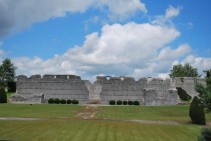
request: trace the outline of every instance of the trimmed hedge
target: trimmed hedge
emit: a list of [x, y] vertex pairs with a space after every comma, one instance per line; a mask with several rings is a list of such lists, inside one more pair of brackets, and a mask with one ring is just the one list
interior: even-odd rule
[[54, 100], [55, 99], [52, 98], [48, 99], [48, 103], [51, 104], [55, 103], [54, 102]]
[[68, 99], [69, 100], [54, 98], [56, 99], [51, 98], [49, 100], [48, 98], [48, 103], [51, 104], [79, 104], [79, 101], [78, 100], [74, 100]]
[[61, 103], [60, 102], [60, 101], [57, 97], [55, 100], [54, 98], [54, 103], [57, 104]]
[[111, 105], [115, 105], [116, 101], [115, 103], [115, 100], [110, 100], [109, 103]]
[[129, 105], [133, 105], [134, 104], [132, 100], [131, 102], [129, 99], [128, 104]]
[[190, 105], [189, 114], [190, 117], [193, 124], [206, 125], [205, 115], [203, 106], [200, 105], [200, 102], [197, 96], [196, 95]]
[[[54, 98], [56, 99], [51, 98], [49, 100], [48, 98], [48, 103], [51, 104], [79, 104], [79, 101], [75, 99], [74, 100], [68, 99], [69, 100]], [[120, 100], [114, 101], [116, 100], [110, 100], [109, 103], [111, 105], [140, 105], [139, 101], [135, 100], [136, 101], [130, 101], [132, 100], [127, 101], [123, 100], [125, 101]]]
[[60, 102], [62, 104], [66, 104], [66, 100], [65, 99], [61, 99]]
[[72, 100], [68, 99], [67, 102], [67, 104], [71, 104], [72, 102]]
[[123, 101], [123, 105], [127, 105], [128, 103], [128, 101]]
[[124, 101], [120, 100], [116, 100], [118, 101], [112, 100], [110, 100], [109, 103], [111, 105], [140, 105], [140, 102], [137, 100], [133, 101], [129, 100], [130, 101], [122, 100]]
[[79, 104], [79, 101], [74, 99], [73, 101], [72, 99], [72, 104]]
[[7, 96], [5, 91], [4, 88], [1, 88], [0, 91], [0, 103], [7, 103]]
[[115, 103], [118, 105], [122, 105], [122, 101], [120, 100], [119, 100]]
[[139, 101], [134, 101], [134, 103], [133, 101], [134, 105], [140, 105]]

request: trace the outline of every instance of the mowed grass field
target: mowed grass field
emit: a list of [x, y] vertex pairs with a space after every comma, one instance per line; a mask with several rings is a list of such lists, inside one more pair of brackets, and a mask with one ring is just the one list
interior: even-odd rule
[[[91, 110], [91, 112], [96, 112], [95, 117], [86, 119], [76, 116], [81, 113], [88, 113], [87, 106], [72, 105], [40, 104], [35, 104], [31, 105], [27, 104], [0, 104], [0, 117], [21, 118], [39, 118], [36, 120], [0, 120], [0, 140], [37, 141], [76, 141], [192, 141], [197, 140], [197, 136], [199, 133], [201, 126], [195, 125], [191, 125], [189, 122], [188, 112], [189, 106], [160, 106], [156, 107], [146, 106], [99, 106]], [[133, 122], [129, 120], [138, 120], [161, 121], [171, 121], [179, 124], [167, 124], [153, 123]], [[211, 113], [206, 114], [207, 120], [209, 123], [211, 120]]]

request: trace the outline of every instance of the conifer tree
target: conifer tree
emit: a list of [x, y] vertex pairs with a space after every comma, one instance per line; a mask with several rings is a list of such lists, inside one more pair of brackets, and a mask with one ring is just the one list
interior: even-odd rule
[[5, 91], [4, 88], [0, 88], [0, 103], [7, 103], [7, 96]]
[[200, 105], [200, 101], [197, 96], [195, 96], [192, 101], [190, 105], [189, 114], [190, 117], [193, 124], [206, 125], [206, 121], [205, 116], [204, 109], [202, 105]]

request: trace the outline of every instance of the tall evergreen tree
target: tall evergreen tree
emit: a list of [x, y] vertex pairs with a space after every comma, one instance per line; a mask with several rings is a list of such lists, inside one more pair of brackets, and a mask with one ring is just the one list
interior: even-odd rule
[[195, 96], [192, 101], [190, 105], [189, 111], [189, 115], [193, 124], [206, 125], [205, 115], [203, 106], [201, 104], [200, 106], [200, 101], [197, 96]]
[[8, 82], [13, 82], [15, 77], [15, 70], [16, 68], [13, 64], [10, 59], [6, 58], [8, 59], [3, 60], [2, 64], [0, 66], [0, 85], [2, 86], [6, 86]]

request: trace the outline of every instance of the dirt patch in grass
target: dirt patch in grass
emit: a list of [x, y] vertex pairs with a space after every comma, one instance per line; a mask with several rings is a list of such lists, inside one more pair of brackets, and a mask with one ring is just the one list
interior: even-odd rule
[[98, 120], [119, 121], [134, 122], [140, 123], [151, 124], [155, 124], [170, 125], [180, 125], [182, 124], [174, 121], [161, 121], [145, 120], [140, 120], [136, 119], [130, 120], [118, 119], [104, 118], [100, 118], [96, 117], [96, 114], [99, 110], [97, 105], [87, 105], [83, 111], [79, 112], [76, 116], [76, 118], [80, 119], [84, 119], [86, 120], [90, 119], [91, 120], [96, 120], [94, 119]]
[[76, 118], [83, 119], [96, 119], [96, 114], [98, 111], [98, 106], [96, 105], [87, 105], [83, 111], [79, 112], [76, 116]]

